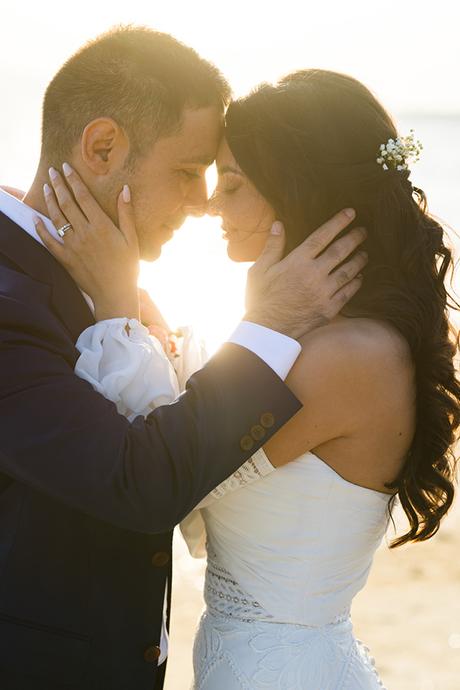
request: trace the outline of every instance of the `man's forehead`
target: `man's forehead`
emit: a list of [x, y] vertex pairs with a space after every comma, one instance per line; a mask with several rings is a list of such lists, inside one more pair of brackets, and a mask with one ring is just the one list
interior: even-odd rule
[[216, 156], [216, 151], [202, 153], [195, 153], [197, 154], [185, 157], [184, 158], [180, 157], [178, 163], [185, 165], [210, 166], [214, 161]]
[[196, 110], [185, 110], [182, 127], [177, 139], [177, 142], [181, 150], [179, 154], [182, 163], [186, 164], [205, 165], [210, 165], [215, 159], [217, 151], [223, 132], [223, 118], [221, 113], [215, 108], [203, 108]]
[[186, 110], [180, 131], [172, 135], [159, 139], [156, 147], [169, 158], [174, 158], [175, 162], [186, 165], [209, 166], [215, 160], [218, 147], [223, 134], [223, 118], [213, 107], [194, 111]]
[[179, 165], [190, 166], [209, 166], [215, 161], [219, 144], [219, 139], [210, 132], [208, 136], [192, 136], [178, 139], [171, 145], [170, 154]]

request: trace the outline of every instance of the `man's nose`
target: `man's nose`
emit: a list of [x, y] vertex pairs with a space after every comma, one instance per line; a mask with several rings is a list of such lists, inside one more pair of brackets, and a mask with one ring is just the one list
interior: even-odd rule
[[191, 205], [191, 204], [184, 205], [183, 209], [185, 214], [188, 216], [201, 217], [205, 215], [207, 211], [207, 203], [202, 204], [195, 204]]
[[205, 213], [211, 216], [220, 216], [221, 214], [220, 205], [219, 207], [218, 198], [215, 191], [210, 197], [207, 203]]
[[207, 212], [208, 198], [208, 193], [205, 178], [198, 184], [194, 185], [193, 191], [191, 189], [184, 203], [184, 210], [186, 214], [198, 217], [202, 216]]

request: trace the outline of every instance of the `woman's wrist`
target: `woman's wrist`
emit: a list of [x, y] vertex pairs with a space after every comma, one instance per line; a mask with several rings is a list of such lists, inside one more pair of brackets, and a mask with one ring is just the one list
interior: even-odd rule
[[118, 296], [110, 295], [103, 295], [99, 298], [94, 298], [95, 314], [96, 321], [99, 321], [116, 318], [124, 318], [140, 320], [140, 303], [137, 288], [134, 290], [128, 290]]

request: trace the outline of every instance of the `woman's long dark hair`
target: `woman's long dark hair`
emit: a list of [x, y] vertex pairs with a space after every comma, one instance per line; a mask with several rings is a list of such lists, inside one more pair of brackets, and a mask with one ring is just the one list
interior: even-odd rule
[[408, 171], [384, 170], [377, 162], [380, 145], [399, 136], [391, 118], [367, 88], [351, 77], [323, 70], [304, 70], [287, 76], [275, 86], [264, 84], [248, 96], [232, 103], [227, 113], [226, 137], [236, 161], [258, 190], [272, 205], [278, 218], [285, 224], [289, 251], [301, 243], [307, 236], [341, 208], [352, 207], [357, 210], [357, 224], [367, 227], [369, 263], [364, 272], [363, 286], [344, 311], [344, 315], [385, 320], [400, 332], [409, 344], [415, 366], [416, 388], [416, 428], [412, 444], [400, 473], [388, 487], [396, 490], [409, 521], [409, 531], [392, 542], [392, 547], [411, 541], [424, 541], [436, 533], [454, 498], [455, 460], [452, 450], [456, 430], [460, 423], [460, 386], [453, 366], [457, 343], [448, 319], [448, 306], [457, 306], [447, 293], [446, 278], [452, 267], [452, 255], [444, 240], [444, 231], [440, 223], [428, 214], [424, 191], [411, 185]]

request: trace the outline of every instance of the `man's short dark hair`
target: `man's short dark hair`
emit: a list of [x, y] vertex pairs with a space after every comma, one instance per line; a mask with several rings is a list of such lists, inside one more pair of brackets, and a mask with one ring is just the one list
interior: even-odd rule
[[113, 29], [85, 45], [64, 64], [47, 88], [43, 104], [42, 157], [49, 161], [61, 161], [67, 158], [88, 123], [99, 117], [111, 117], [126, 131], [131, 143], [131, 156], [137, 156], [151, 147], [155, 140], [179, 129], [184, 107], [198, 108], [215, 105], [223, 111], [230, 98], [230, 86], [215, 66], [202, 58], [191, 48], [181, 43], [169, 35], [143, 27], [126, 26]]

